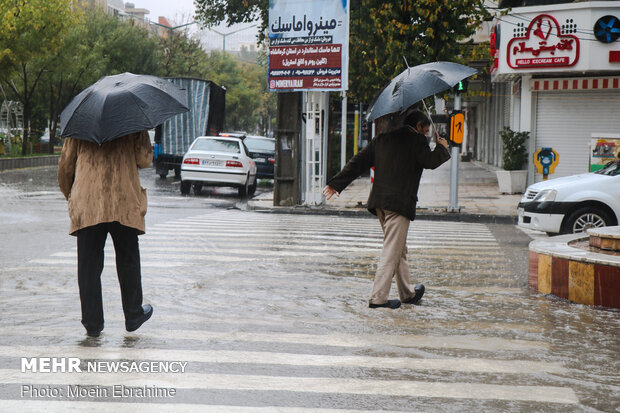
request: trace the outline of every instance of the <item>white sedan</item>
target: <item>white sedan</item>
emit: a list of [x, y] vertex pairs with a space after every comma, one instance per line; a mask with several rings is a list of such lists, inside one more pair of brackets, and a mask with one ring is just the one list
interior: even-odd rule
[[181, 168], [181, 194], [188, 194], [193, 184], [195, 194], [200, 193], [203, 185], [238, 187], [239, 196], [252, 196], [256, 189], [256, 174], [257, 168], [255, 162], [249, 157], [247, 149], [241, 139], [232, 137], [206, 136], [196, 138], [184, 156]]
[[620, 161], [613, 161], [597, 172], [564, 177], [545, 181], [534, 184], [528, 187], [518, 206], [518, 226], [546, 232], [550, 234], [563, 234], [584, 232], [590, 228], [618, 225], [620, 214]]

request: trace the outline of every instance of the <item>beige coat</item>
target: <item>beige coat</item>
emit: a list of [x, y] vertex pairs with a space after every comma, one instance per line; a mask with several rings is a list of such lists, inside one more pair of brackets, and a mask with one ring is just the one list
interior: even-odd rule
[[137, 229], [142, 235], [145, 230], [145, 216], [147, 209], [146, 190], [140, 186], [138, 168], [147, 168], [152, 161], [153, 151], [148, 134], [144, 131], [119, 138], [102, 145], [66, 137], [59, 162], [58, 179], [60, 188], [68, 202], [68, 210], [71, 221], [70, 234], [75, 235], [77, 230], [102, 223], [117, 221], [123, 225]]

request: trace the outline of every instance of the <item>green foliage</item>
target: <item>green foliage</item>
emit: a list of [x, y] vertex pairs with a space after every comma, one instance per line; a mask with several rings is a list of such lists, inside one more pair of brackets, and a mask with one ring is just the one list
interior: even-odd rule
[[503, 168], [506, 170], [521, 170], [527, 160], [527, 152], [526, 143], [529, 138], [529, 132], [516, 132], [507, 127], [506, 127], [501, 131], [499, 133], [503, 143], [503, 153], [502, 157], [503, 161]]
[[206, 53], [201, 49], [200, 40], [189, 38], [186, 32], [171, 32], [168, 36], [160, 38], [158, 46], [161, 54], [161, 67], [163, 76], [175, 76], [198, 77], [202, 76], [200, 68], [207, 58]]
[[230, 26], [237, 23], [260, 21], [259, 41], [263, 40], [267, 31], [268, 17], [269, 0], [195, 0], [196, 12], [196, 19], [202, 22], [207, 27], [220, 24], [221, 22], [225, 22]]
[[[3, 89], [8, 89], [10, 93], [23, 104], [24, 125], [30, 125], [32, 116], [36, 106], [36, 99], [42, 76], [45, 71], [52, 70], [51, 65], [58, 50], [62, 48], [65, 34], [79, 21], [80, 14], [77, 10], [77, 0], [17, 0], [0, 2], [0, 15], [2, 19], [0, 26], [0, 84], [4, 83]], [[29, 147], [29, 132], [26, 128], [22, 146], [22, 154], [26, 154]]]
[[267, 81], [266, 66], [257, 64], [250, 64], [240, 63], [231, 55], [225, 52], [212, 52], [202, 69], [204, 77], [226, 88], [226, 130], [242, 130], [264, 134], [268, 129], [269, 118], [275, 114], [275, 96], [271, 96], [267, 89]]
[[410, 66], [441, 60], [465, 63], [464, 54], [467, 47], [460, 42], [472, 35], [488, 13], [484, 7], [482, 0], [410, 0], [401, 2], [372, 0], [356, 0], [351, 3], [350, 84], [349, 94], [354, 101], [370, 102], [388, 81], [406, 68], [404, 56]]
[[[159, 37], [132, 20], [121, 20], [98, 9], [80, 9], [74, 0], [11, 0], [0, 2], [0, 85], [6, 96], [0, 90], [0, 99], [18, 100], [24, 104], [25, 121], [30, 123], [33, 136], [38, 136], [48, 126], [50, 130], [50, 139], [54, 139], [58, 128], [59, 114], [75, 95], [102, 77], [124, 72], [171, 76], [206, 78], [227, 87], [227, 127], [231, 129], [243, 129], [250, 132], [266, 134], [275, 115], [275, 96], [267, 92], [266, 55], [257, 60], [255, 55], [243, 54], [244, 64], [228, 54], [216, 53], [211, 55], [203, 51], [199, 41], [190, 37], [186, 31], [168, 31], [167, 36]], [[53, 11], [66, 20], [62, 26], [49, 25], [53, 31], [41, 30], [43, 21], [56, 21], [50, 15]], [[26, 135], [22, 149], [31, 148]], [[60, 13], [58, 5], [66, 5], [65, 13]], [[32, 40], [38, 35], [39, 41]]]
[[74, 0], [5, 0], [0, 3], [0, 66], [7, 68], [27, 64], [39, 58], [43, 53], [53, 53], [61, 47], [63, 34], [76, 23], [80, 15], [73, 10], [78, 2]]

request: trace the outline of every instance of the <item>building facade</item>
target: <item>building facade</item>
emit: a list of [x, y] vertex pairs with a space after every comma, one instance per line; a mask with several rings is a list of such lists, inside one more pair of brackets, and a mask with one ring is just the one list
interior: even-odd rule
[[[594, 1], [515, 7], [507, 14], [496, 19], [492, 37], [492, 48], [495, 52], [491, 80], [496, 102], [486, 109], [497, 117], [486, 118], [498, 125], [502, 123], [516, 131], [530, 131], [528, 173], [528, 183], [538, 182], [543, 179], [534, 163], [534, 156], [550, 148], [558, 155], [552, 160], [558, 163], [550, 179], [595, 170], [608, 161], [618, 157], [620, 150], [620, 1]], [[486, 135], [487, 153], [495, 153], [490, 158], [481, 153], [481, 160], [501, 166], [497, 158], [502, 146], [498, 136]]]

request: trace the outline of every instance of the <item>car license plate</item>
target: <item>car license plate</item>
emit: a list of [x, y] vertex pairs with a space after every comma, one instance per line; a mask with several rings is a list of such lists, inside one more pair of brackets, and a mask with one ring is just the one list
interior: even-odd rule
[[265, 163], [266, 161], [266, 159], [264, 158], [255, 158], [255, 162], [258, 163]]
[[202, 160], [202, 165], [207, 166], [222, 166], [222, 161], [216, 160]]

